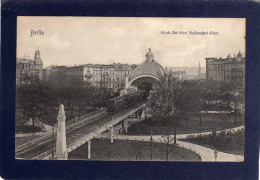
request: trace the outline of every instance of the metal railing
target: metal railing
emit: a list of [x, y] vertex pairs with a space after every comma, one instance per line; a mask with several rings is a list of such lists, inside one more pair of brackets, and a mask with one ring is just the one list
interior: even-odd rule
[[127, 117], [131, 114], [133, 113], [144, 105], [145, 104], [142, 104], [137, 107], [133, 108], [131, 108], [127, 113], [123, 112], [121, 115], [112, 118], [112, 121], [109, 121], [109, 122], [102, 125], [101, 126], [93, 127], [93, 130], [92, 130], [86, 134], [78, 138], [74, 141], [68, 144], [68, 152], [72, 151], [74, 148], [74, 146], [78, 147], [79, 145], [77, 144], [82, 144], [82, 142], [86, 142], [90, 139], [108, 129], [108, 128], [113, 126], [119, 122], [123, 119]]
[[15, 145], [18, 146], [30, 141], [31, 141], [38, 138], [42, 136], [43, 135], [32, 135], [30, 136], [29, 136], [18, 138], [15, 140]]
[[[16, 150], [18, 150], [29, 146], [45, 139], [52, 137], [53, 132], [50, 132], [46, 134], [41, 136], [35, 137], [34, 138], [30, 136], [30, 137], [23, 140], [20, 140], [20, 143], [16, 144]], [[79, 122], [81, 122], [83, 120], [92, 120], [90, 119], [94, 118], [101, 113], [102, 113], [102, 110], [97, 110], [90, 113], [83, 115], [78, 118], [77, 117], [73, 119], [66, 122], [66, 130], [70, 129], [72, 127]], [[54, 132], [55, 134], [57, 131], [55, 127]]]
[[[122, 112], [121, 114], [116, 117], [113, 117], [111, 121], [100, 126], [101, 127], [97, 126], [92, 127], [92, 129], [86, 133], [72, 141], [67, 144], [67, 147], [68, 151], [66, 152], [71, 152], [71, 151], [76, 148], [73, 147], [77, 147], [84, 142], [86, 142], [88, 141], [95, 136], [102, 132], [106, 130], [110, 127], [113, 126], [119, 122], [123, 119], [127, 117], [146, 104], [144, 103], [140, 103], [137, 107], [129, 109], [127, 113], [126, 112]], [[50, 156], [52, 152], [52, 149], [49, 149], [41, 154], [32, 158], [33, 159], [48, 159]], [[97, 114], [93, 113], [92, 116], [96, 115]], [[102, 112], [101, 110], [99, 113]], [[79, 122], [79, 121], [80, 120], [76, 121]]]
[[97, 110], [90, 113], [88, 113], [84, 115], [77, 117], [66, 122], [66, 127], [68, 127], [76, 123], [89, 117], [93, 116], [102, 112], [102, 110], [100, 109]]

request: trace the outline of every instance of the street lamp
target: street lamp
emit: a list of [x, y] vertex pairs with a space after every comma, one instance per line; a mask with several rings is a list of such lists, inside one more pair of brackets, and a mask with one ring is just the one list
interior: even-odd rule
[[151, 140], [150, 138], [151, 144], [151, 162], [153, 158], [153, 140], [152, 136], [153, 132], [151, 127]]
[[52, 135], [52, 159], [54, 159], [54, 150], [55, 140], [54, 136], [55, 137], [54, 133], [54, 129], [55, 129], [56, 124], [57, 123], [53, 124]]

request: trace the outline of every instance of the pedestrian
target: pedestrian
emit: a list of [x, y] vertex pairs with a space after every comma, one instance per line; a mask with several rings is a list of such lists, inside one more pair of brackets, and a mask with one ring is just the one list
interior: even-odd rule
[[217, 150], [214, 151], [215, 160], [216, 162], [218, 152], [217, 151]]

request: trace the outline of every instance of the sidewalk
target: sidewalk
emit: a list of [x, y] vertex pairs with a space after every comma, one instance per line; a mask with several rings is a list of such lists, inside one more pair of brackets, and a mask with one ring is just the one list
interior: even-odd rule
[[[201, 132], [203, 133], [198, 133], [184, 134], [180, 134], [178, 135], [177, 133], [177, 139], [184, 139], [188, 137], [189, 135], [189, 137], [193, 136], [202, 135], [208, 135], [212, 133], [213, 132]], [[231, 130], [233, 131], [237, 131], [243, 129], [244, 129], [244, 125], [237, 127], [223, 130], [219, 130], [215, 132], [218, 133], [220, 133], [222, 131], [226, 132]]]
[[[188, 149], [196, 153], [201, 157], [202, 161], [214, 162], [215, 160], [214, 150], [206, 147], [191, 143], [181, 141], [177, 141], [177, 145], [186, 149]], [[227, 153], [219, 152], [218, 150], [216, 161], [221, 162], [239, 162], [244, 161], [244, 156]], [[130, 140], [145, 141], [149, 141], [151, 136], [147, 135], [142, 136], [126, 135], [114, 135], [113, 137], [114, 139], [123, 140]], [[207, 135], [211, 133], [212, 132], [204, 132], [204, 133], [184, 134], [177, 135], [177, 139], [183, 139], [188, 137], [189, 136], [195, 136], [199, 134], [203, 135]], [[153, 138], [154, 142], [157, 142], [164, 143], [164, 136], [158, 135], [154, 135]], [[235, 128], [223, 130], [223, 131], [227, 131], [231, 130], [236, 131], [242, 129], [244, 129], [244, 126], [240, 126]], [[105, 136], [99, 135], [98, 138], [107, 138], [109, 137]], [[170, 138], [174, 137], [172, 134]], [[218, 134], [221, 131], [217, 131]]]
[[[177, 144], [181, 147], [185, 147], [183, 148], [189, 149], [195, 152], [201, 156], [202, 161], [215, 161], [214, 150], [215, 152], [215, 150], [202, 146], [186, 142], [181, 141], [177, 141]], [[216, 161], [219, 162], [239, 162], [244, 161], [244, 157], [242, 155], [238, 155], [226, 153], [220, 152], [218, 150], [217, 157]]]

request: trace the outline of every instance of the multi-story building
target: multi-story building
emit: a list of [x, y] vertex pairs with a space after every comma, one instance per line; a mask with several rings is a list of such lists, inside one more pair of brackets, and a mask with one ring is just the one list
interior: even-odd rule
[[245, 77], [245, 57], [242, 57], [242, 54], [239, 52], [237, 55], [232, 58], [230, 54], [225, 59], [219, 58], [206, 58], [206, 79], [208, 80], [224, 82], [233, 82], [244, 85]]
[[173, 77], [179, 79], [177, 80], [183, 81], [188, 79], [188, 75], [187, 75], [185, 70], [175, 70], [172, 68], [166, 68], [165, 71], [166, 75], [167, 74], [171, 73]]
[[91, 81], [92, 86], [102, 88], [114, 89], [116, 86], [116, 76], [115, 67], [112, 65], [106, 65], [94, 64], [93, 66], [92, 64], [91, 76], [92, 74], [92, 79], [90, 79]]
[[86, 82], [89, 86], [93, 86], [99, 88], [116, 89], [116, 85], [117, 80], [116, 75], [117, 71], [113, 65], [97, 64], [86, 64], [84, 65], [68, 67], [67, 68], [67, 74], [66, 74], [68, 82], [77, 80]]
[[113, 63], [114, 68], [115, 66], [116, 82], [116, 88], [118, 91], [124, 88], [125, 84], [125, 77], [128, 76], [130, 78], [134, 69], [138, 66], [135, 64], [130, 65], [130, 64]]
[[66, 79], [68, 82], [77, 81], [86, 81], [85, 73], [87, 72], [88, 66], [89, 65], [76, 65], [78, 66], [74, 66], [66, 67]]
[[23, 57], [25, 58], [17, 58], [16, 63], [16, 82], [17, 84], [21, 83], [25, 83], [26, 82], [22, 82], [23, 76], [27, 75], [31, 76], [32, 75], [37, 76], [41, 79], [42, 79], [42, 75], [43, 63], [40, 56], [40, 52], [39, 50], [35, 50], [34, 58], [33, 60], [29, 58]]
[[66, 76], [67, 70], [66, 66], [52, 66], [45, 68], [42, 72], [43, 76], [43, 80], [46, 81], [47, 81], [60, 84], [60, 83], [64, 83], [66, 80]]
[[131, 65], [125, 64], [115, 63], [110, 65], [100, 64], [87, 64], [68, 67], [64, 66], [51, 66], [44, 69], [43, 74], [44, 80], [56, 82], [72, 82], [79, 81], [86, 82], [89, 86], [93, 86], [97, 88], [104, 88], [116, 91], [118, 91], [124, 88], [125, 80], [126, 76], [130, 77], [133, 70], [135, 69], [136, 65]]

